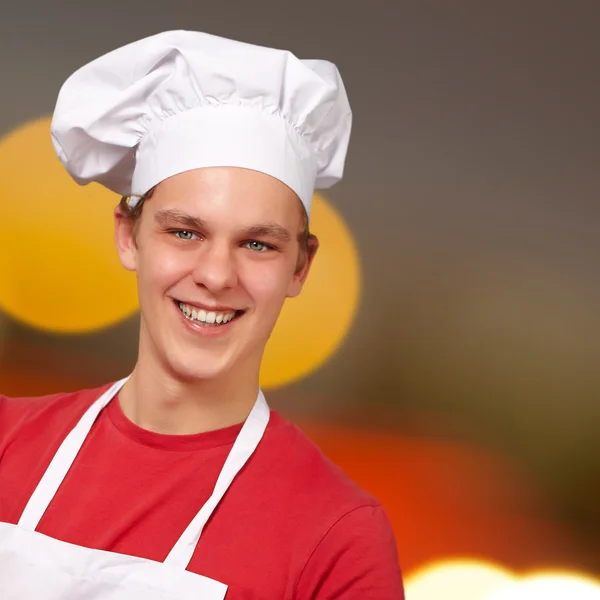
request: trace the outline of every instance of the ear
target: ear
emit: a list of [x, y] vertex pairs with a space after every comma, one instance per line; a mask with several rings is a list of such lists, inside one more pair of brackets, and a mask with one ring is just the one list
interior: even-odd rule
[[300, 294], [306, 280], [319, 246], [319, 241], [317, 237], [311, 234], [308, 240], [308, 254], [305, 263], [300, 270], [296, 272], [289, 286], [287, 296], [291, 298], [296, 297]]
[[121, 263], [126, 270], [133, 271], [137, 270], [137, 249], [134, 232], [134, 223], [129, 219], [125, 217], [118, 206], [117, 206], [114, 212], [115, 242]]

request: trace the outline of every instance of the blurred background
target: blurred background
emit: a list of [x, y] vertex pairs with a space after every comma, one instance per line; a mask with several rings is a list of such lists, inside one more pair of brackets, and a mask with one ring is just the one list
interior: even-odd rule
[[120, 269], [112, 241], [112, 210], [119, 198], [95, 185], [81, 189], [64, 174], [49, 144], [49, 121], [60, 85], [80, 65], [121, 45], [166, 29], [193, 29], [291, 51], [303, 58], [326, 58], [339, 65], [354, 112], [353, 134], [344, 182], [316, 198], [312, 228], [323, 244], [305, 294], [288, 304], [267, 351], [262, 383], [271, 405], [302, 426], [328, 456], [385, 505], [395, 529], [409, 599], [508, 600], [563, 597], [596, 598], [600, 593], [600, 318], [598, 165], [600, 124], [600, 4], [595, 0], [382, 1], [306, 0], [298, 4], [270, 0], [215, 2], [105, 0], [99, 3], [25, 0], [2, 7], [0, 32], [0, 394], [18, 396], [94, 387], [128, 374], [136, 360], [138, 323], [135, 278]]

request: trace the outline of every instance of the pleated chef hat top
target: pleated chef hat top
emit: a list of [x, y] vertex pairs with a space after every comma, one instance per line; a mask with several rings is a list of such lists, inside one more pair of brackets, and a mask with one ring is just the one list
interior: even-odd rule
[[319, 60], [300, 60], [289, 52], [230, 40], [199, 32], [169, 31], [134, 42], [111, 52], [85, 65], [68, 78], [60, 90], [51, 126], [53, 145], [62, 163], [73, 178], [81, 185], [95, 181], [124, 196], [130, 196], [130, 204], [135, 204], [143, 194], [165, 179], [191, 169], [214, 166], [244, 167], [273, 176], [296, 192], [309, 213], [314, 188], [327, 188], [341, 179], [351, 130], [351, 111], [342, 80], [334, 64]]

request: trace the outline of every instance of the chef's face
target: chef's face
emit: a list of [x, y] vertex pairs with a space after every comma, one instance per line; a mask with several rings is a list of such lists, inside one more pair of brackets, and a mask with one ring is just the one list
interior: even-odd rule
[[307, 259], [299, 261], [302, 245], [299, 237], [305, 223], [304, 210], [297, 196], [283, 183], [262, 173], [245, 169], [220, 167], [193, 170], [172, 177], [159, 184], [147, 202], [136, 225], [116, 211], [116, 237], [121, 261], [125, 267], [136, 272], [141, 314], [140, 352], [182, 380], [214, 379], [230, 374], [241, 377], [256, 377], [265, 346], [286, 298], [300, 293], [318, 244], [316, 239], [310, 239]]

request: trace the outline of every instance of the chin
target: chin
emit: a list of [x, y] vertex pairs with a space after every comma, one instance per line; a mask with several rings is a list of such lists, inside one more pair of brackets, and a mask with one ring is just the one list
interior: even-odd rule
[[189, 382], [205, 380], [217, 379], [223, 376], [229, 369], [227, 364], [213, 356], [207, 356], [203, 353], [198, 353], [197, 357], [194, 353], [184, 356], [171, 356], [167, 358], [167, 363], [170, 371], [174, 374], [177, 379]]

